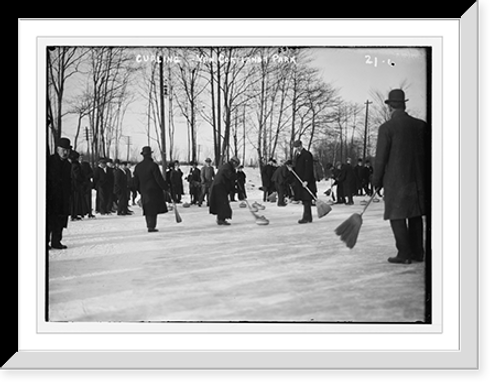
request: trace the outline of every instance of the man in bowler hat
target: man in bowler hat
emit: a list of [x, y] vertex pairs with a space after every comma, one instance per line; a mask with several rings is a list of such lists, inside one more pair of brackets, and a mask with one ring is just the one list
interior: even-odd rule
[[390, 91], [388, 98], [385, 102], [389, 108], [391, 118], [379, 127], [374, 168], [373, 184], [376, 189], [384, 188], [384, 196], [385, 206], [384, 219], [389, 221], [396, 241], [397, 255], [388, 259], [390, 263], [408, 264], [415, 262], [423, 261], [424, 256], [423, 239], [423, 221], [422, 216], [428, 214], [430, 189], [430, 133], [427, 123], [406, 113], [406, 100], [404, 91], [398, 89]]
[[46, 191], [47, 235], [47, 245], [49, 249], [65, 249], [68, 247], [61, 243], [63, 230], [68, 225], [68, 218], [71, 212], [71, 194], [72, 190], [71, 177], [71, 164], [68, 160], [72, 147], [69, 139], [63, 137], [58, 140], [56, 147], [56, 153], [48, 157], [47, 164], [47, 187]]
[[142, 149], [143, 160], [135, 166], [134, 175], [134, 180], [135, 186], [141, 196], [143, 215], [145, 216], [148, 232], [157, 232], [156, 226], [157, 224], [157, 215], [168, 212], [165, 200], [164, 191], [168, 191], [168, 187], [166, 182], [162, 176], [158, 164], [153, 161], [152, 156], [152, 152], [151, 147], [147, 146]]

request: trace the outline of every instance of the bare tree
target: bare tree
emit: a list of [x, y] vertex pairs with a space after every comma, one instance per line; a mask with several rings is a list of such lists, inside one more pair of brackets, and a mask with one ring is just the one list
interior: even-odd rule
[[79, 66], [82, 60], [87, 55], [87, 50], [79, 47], [72, 47], [60, 46], [58, 47], [51, 47], [47, 48], [47, 118], [52, 136], [52, 140], [54, 144], [58, 141], [62, 134], [62, 117], [68, 113], [63, 111], [63, 101], [65, 94], [65, 89], [68, 79], [79, 71]]
[[[175, 95], [176, 100], [182, 114], [186, 119], [188, 126], [188, 138], [190, 146], [190, 155], [187, 160], [198, 160], [197, 151], [198, 151], [197, 132], [197, 116], [200, 104], [199, 99], [206, 86], [206, 82], [202, 82], [200, 74], [201, 66], [201, 62], [188, 60], [186, 61], [181, 61], [177, 63], [179, 86], [178, 92]], [[196, 49], [189, 48], [177, 49], [180, 54], [180, 57], [188, 59], [197, 53]]]

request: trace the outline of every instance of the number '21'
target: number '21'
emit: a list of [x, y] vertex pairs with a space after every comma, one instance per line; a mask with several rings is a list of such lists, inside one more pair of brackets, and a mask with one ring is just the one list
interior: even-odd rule
[[[378, 64], [378, 58], [375, 56], [372, 61], [372, 56], [368, 55], [365, 55], [365, 63], [370, 65], [374, 65], [376, 68]], [[389, 59], [388, 58], [387, 64], [393, 67], [396, 65], [394, 62]], [[381, 62], [385, 64], [385, 60]]]

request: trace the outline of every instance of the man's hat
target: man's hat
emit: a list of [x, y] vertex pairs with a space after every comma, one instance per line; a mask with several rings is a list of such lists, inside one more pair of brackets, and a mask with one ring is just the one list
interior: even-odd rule
[[389, 94], [388, 99], [383, 103], [387, 104], [393, 102], [405, 102], [409, 100], [407, 99], [405, 99], [405, 94], [403, 90], [399, 89], [396, 89], [389, 92]]
[[61, 137], [57, 143], [57, 147], [60, 147], [66, 149], [72, 149], [72, 147], [68, 138], [62, 137], [62, 139]]
[[302, 142], [300, 140], [296, 140], [295, 142], [294, 140], [293, 147], [296, 148], [300, 147], [302, 146]]
[[235, 166], [240, 166], [240, 160], [235, 156], [231, 158], [230, 161], [234, 162]]
[[73, 150], [72, 149], [69, 155], [69, 158], [73, 160], [77, 160], [80, 156], [80, 155], [77, 151]]
[[213, 161], [209, 158], [208, 157], [205, 161], [205, 162], [210, 163]]
[[142, 148], [141, 155], [146, 155], [150, 156], [152, 153], [151, 147], [147, 146], [146, 146]]

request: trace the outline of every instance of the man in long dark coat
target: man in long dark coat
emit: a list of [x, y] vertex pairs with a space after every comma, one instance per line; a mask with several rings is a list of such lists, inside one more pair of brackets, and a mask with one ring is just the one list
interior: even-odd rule
[[108, 177], [106, 174], [107, 167], [106, 164], [107, 159], [101, 158], [98, 162], [98, 166], [94, 169], [93, 178], [93, 185], [96, 192], [96, 213], [100, 213], [102, 215], [109, 214], [107, 207], [109, 198], [108, 191], [109, 188], [108, 183]]
[[108, 214], [117, 211], [114, 207], [116, 203], [116, 199], [114, 191], [114, 183], [115, 165], [112, 159], [108, 158], [106, 165], [106, 175], [107, 177], [105, 187], [106, 185], [106, 195], [107, 199], [106, 204], [106, 211]]
[[354, 205], [353, 198], [353, 194], [355, 193], [356, 183], [356, 178], [353, 167], [352, 167], [350, 158], [347, 158], [345, 163], [341, 165], [340, 174], [338, 180], [342, 185], [342, 190], [346, 205]]
[[72, 191], [71, 210], [71, 221], [81, 220], [84, 216], [90, 212], [87, 206], [84, 190], [86, 179], [83, 173], [80, 161], [80, 155], [76, 150], [71, 150], [69, 157], [71, 164]]
[[82, 156], [80, 156], [80, 161], [81, 165], [82, 173], [85, 179], [84, 180], [83, 190], [84, 194], [85, 210], [89, 211], [88, 212], [88, 218], [92, 218], [96, 217], [92, 214], [92, 199], [93, 177], [93, 171], [91, 166], [89, 162], [82, 159]]
[[151, 148], [146, 146], [142, 150], [143, 160], [135, 166], [134, 177], [135, 186], [141, 196], [143, 215], [145, 216], [148, 232], [157, 232], [156, 226], [157, 224], [157, 215], [169, 212], [168, 211], [165, 200], [164, 191], [168, 191], [168, 187], [166, 182], [162, 176], [158, 165], [153, 161]]
[[373, 184], [376, 189], [383, 186], [385, 206], [384, 219], [389, 220], [396, 242], [397, 256], [387, 259], [392, 263], [402, 263], [406, 264], [423, 260], [424, 255], [423, 242], [423, 217], [428, 212], [430, 184], [430, 134], [427, 124], [423, 121], [410, 116], [405, 112], [406, 106], [405, 93], [401, 90], [394, 90], [389, 93], [389, 97], [385, 102], [389, 107], [391, 119], [379, 127], [374, 171]]
[[63, 230], [68, 225], [68, 217], [71, 212], [71, 194], [72, 190], [71, 177], [71, 165], [68, 159], [71, 149], [70, 140], [66, 138], [62, 138], [58, 141], [56, 153], [48, 157], [47, 162], [47, 187], [46, 192], [47, 198], [46, 202], [47, 224], [47, 245], [49, 249], [65, 249], [68, 247], [61, 243]]
[[182, 181], [183, 173], [180, 169], [179, 161], [176, 160], [173, 167], [170, 171], [170, 178], [171, 194], [173, 198], [173, 202], [177, 203], [181, 203], [182, 199], [182, 195], [184, 194], [183, 183]]
[[131, 214], [128, 210], [128, 193], [127, 174], [125, 169], [126, 165], [126, 162], [117, 161], [117, 167], [114, 174], [114, 193], [116, 197], [117, 201], [117, 215], [123, 216]]
[[222, 165], [218, 170], [215, 176], [210, 193], [209, 213], [217, 216], [216, 220], [218, 225], [229, 225], [231, 224], [225, 220], [232, 218], [232, 210], [229, 201], [229, 195], [231, 191], [233, 191], [236, 185], [236, 169], [240, 164], [238, 157], [233, 157], [230, 161]]
[[359, 158], [357, 164], [354, 168], [355, 177], [356, 181], [355, 195], [358, 196], [362, 196], [363, 194], [364, 186], [363, 186], [366, 180], [365, 177], [365, 168], [362, 160], [363, 159]]
[[297, 200], [301, 200], [303, 205], [303, 216], [298, 222], [299, 224], [312, 223], [312, 202], [313, 198], [310, 192], [316, 196], [317, 190], [316, 181], [314, 173], [314, 163], [312, 154], [304, 148], [301, 141], [298, 140], [294, 142], [293, 146], [296, 150], [294, 166], [294, 171], [300, 178], [304, 185], [299, 184], [295, 188], [297, 193], [294, 198]]
[[264, 190], [263, 199], [264, 202], [268, 201], [269, 195], [276, 191], [274, 183], [272, 180], [273, 175], [277, 168], [275, 159], [270, 158], [268, 162], [262, 169], [261, 173], [263, 190]]

